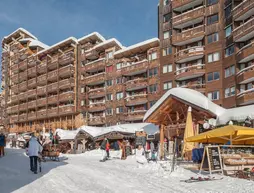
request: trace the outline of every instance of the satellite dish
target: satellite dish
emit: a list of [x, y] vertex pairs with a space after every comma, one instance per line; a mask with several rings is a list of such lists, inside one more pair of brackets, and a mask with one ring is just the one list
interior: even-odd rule
[[206, 122], [203, 124], [203, 128], [205, 129], [209, 129], [210, 128], [210, 124]]

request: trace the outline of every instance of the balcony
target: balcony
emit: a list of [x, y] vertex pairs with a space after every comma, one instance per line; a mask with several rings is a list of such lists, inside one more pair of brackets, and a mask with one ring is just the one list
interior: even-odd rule
[[252, 0], [244, 0], [246, 1], [242, 1], [242, 3], [241, 3], [232, 10], [233, 20], [237, 21], [241, 21], [245, 20], [252, 15], [254, 15], [254, 1]]
[[61, 115], [66, 114], [70, 114], [75, 112], [75, 106], [73, 105], [66, 105], [64, 106], [59, 106], [59, 114]]
[[36, 118], [36, 113], [35, 112], [31, 112], [29, 113], [28, 114], [28, 120], [35, 120]]
[[177, 63], [185, 63], [191, 61], [200, 59], [204, 57], [204, 47], [202, 46], [195, 46], [197, 47], [192, 47], [182, 50], [178, 51], [180, 52], [175, 53], [175, 58]]
[[47, 87], [47, 91], [49, 92], [53, 92], [58, 90], [58, 82], [52, 84], [49, 84]]
[[172, 36], [172, 43], [175, 45], [180, 46], [188, 44], [199, 41], [203, 39], [205, 35], [205, 28], [202, 24], [201, 26], [196, 27], [186, 30], [185, 30], [180, 33], [178, 33]]
[[32, 67], [36, 65], [38, 61], [37, 61], [36, 57], [32, 57], [28, 59], [28, 67]]
[[18, 121], [18, 115], [11, 115], [10, 118], [10, 123], [14, 123]]
[[201, 22], [204, 20], [205, 10], [206, 9], [202, 6], [199, 7], [181, 14], [173, 17], [173, 27], [179, 29], [186, 28], [184, 27], [192, 26]]
[[204, 68], [205, 64], [197, 64], [199, 65], [194, 65], [186, 67], [181, 68], [176, 71], [175, 72], [175, 79], [179, 81], [182, 81], [195, 78], [202, 76], [205, 74], [205, 70]]
[[47, 91], [47, 87], [45, 86], [43, 87], [38, 87], [37, 90], [37, 94], [38, 96], [45, 95]]
[[41, 99], [37, 99], [37, 107], [42, 107], [47, 105], [47, 98], [39, 98]]
[[250, 43], [239, 50], [236, 56], [236, 61], [239, 63], [246, 63], [252, 60], [254, 60], [254, 43]]
[[32, 88], [36, 86], [36, 78], [35, 78], [28, 80], [28, 88]]
[[46, 61], [41, 62], [38, 66], [37, 64], [37, 73], [42, 74], [46, 73], [47, 69], [47, 66]]
[[11, 98], [12, 103], [18, 102], [19, 98], [18, 99], [18, 95], [12, 95]]
[[135, 95], [129, 96], [125, 98], [126, 104], [126, 106], [133, 106], [145, 104], [148, 102], [147, 95], [148, 94], [137, 94], [139, 95]]
[[19, 81], [18, 74], [16, 74], [12, 76], [11, 79], [13, 83], [18, 83]]
[[244, 23], [238, 27], [233, 30], [233, 35], [235, 43], [236, 42], [243, 42], [253, 38], [254, 36], [254, 18], [251, 19], [245, 23]]
[[27, 107], [27, 103], [22, 103], [24, 104], [20, 104], [19, 107], [19, 111], [26, 111]]
[[195, 90], [199, 92], [204, 93], [206, 92], [206, 85], [202, 83], [194, 83], [190, 82], [185, 85], [180, 86], [183, 88], [187, 88]]
[[58, 56], [56, 55], [57, 56], [53, 56], [49, 62], [48, 60], [48, 66], [49, 70], [52, 70], [57, 68], [58, 64]]
[[27, 120], [27, 114], [26, 113], [24, 114], [20, 114], [19, 117], [19, 121], [22, 122]]
[[126, 76], [130, 76], [143, 73], [147, 71], [148, 67], [148, 60], [146, 59], [144, 60], [130, 64], [128, 64], [121, 69], [122, 74]]
[[97, 60], [87, 63], [88, 64], [84, 64], [86, 65], [82, 68], [86, 71], [89, 72], [93, 72], [99, 70], [105, 69], [105, 58], [102, 58]]
[[97, 112], [104, 111], [106, 109], [105, 104], [105, 102], [100, 102], [96, 103], [90, 104], [89, 105], [88, 111], [91, 112]]
[[65, 53], [63, 56], [59, 57], [59, 64], [62, 64], [60, 65], [65, 64], [72, 63], [74, 60], [74, 53], [72, 50], [71, 52]]
[[38, 77], [37, 78], [37, 84], [41, 86], [46, 84], [47, 82], [47, 75], [45, 74], [43, 75], [42, 75]]
[[57, 81], [58, 77], [58, 70], [53, 70], [55, 71], [48, 72], [48, 76], [47, 77], [48, 81]]
[[47, 116], [47, 112], [46, 109], [41, 110], [37, 111], [37, 117], [38, 119], [45, 118]]
[[33, 90], [28, 90], [26, 93], [26, 95], [28, 99], [33, 98], [37, 97], [36, 96], [36, 89], [31, 89]]
[[26, 69], [27, 67], [27, 61], [25, 59], [23, 62], [22, 60], [19, 64], [19, 70], [23, 70], [22, 71]]
[[59, 69], [59, 76], [62, 77], [67, 77], [65, 76], [70, 77], [73, 73], [74, 75], [74, 71], [75, 69], [73, 65], [69, 65], [64, 67], [63, 67]]
[[47, 112], [48, 117], [51, 117], [58, 116], [58, 108], [57, 107], [55, 108], [48, 109], [48, 114]]
[[12, 112], [12, 107], [8, 107], [6, 110], [6, 112], [7, 114], [11, 114]]
[[237, 105], [246, 105], [253, 104], [254, 102], [254, 88], [247, 90], [242, 92], [237, 95], [237, 97], [236, 102], [237, 100]]
[[25, 81], [27, 78], [27, 72], [25, 71], [26, 72], [19, 73], [19, 81]]
[[105, 88], [104, 87], [100, 87], [102, 88], [90, 89], [88, 92], [88, 97], [91, 99], [100, 98], [105, 96]]
[[27, 71], [28, 77], [35, 77], [36, 75], [36, 65], [35, 67], [29, 68]]
[[146, 112], [146, 110], [139, 110], [135, 111], [126, 113], [125, 120], [126, 121], [142, 121], [144, 116]]
[[36, 108], [36, 100], [28, 102], [28, 109], [32, 109]]
[[19, 91], [22, 91], [23, 92], [27, 90], [27, 81], [25, 81], [19, 84]]
[[14, 113], [18, 112], [19, 108], [19, 106], [17, 105], [11, 107], [11, 112]]
[[89, 118], [88, 123], [90, 126], [103, 125], [106, 123], [105, 117], [91, 117], [93, 118]]
[[63, 93], [59, 95], [59, 101], [63, 102], [66, 101], [74, 101], [74, 98], [75, 96], [73, 91], [68, 92], [64, 93]]
[[59, 84], [59, 88], [62, 89], [71, 88], [75, 86], [75, 83], [74, 78], [68, 78], [70, 79], [65, 79], [60, 81]]
[[172, 1], [172, 7], [174, 11], [180, 12], [190, 9], [190, 8], [195, 7], [199, 5], [202, 5], [204, 0], [174, 0], [176, 1]]
[[58, 95], [52, 95], [54, 96], [49, 96], [48, 99], [48, 104], [54, 104], [58, 103]]
[[164, 5], [163, 8], [163, 15], [164, 15], [172, 11], [171, 6], [169, 3], [168, 5]]
[[147, 78], [137, 78], [139, 79], [130, 80], [126, 82], [125, 83], [126, 87], [126, 91], [130, 91], [142, 89], [147, 88], [148, 85]]
[[245, 68], [237, 73], [237, 83], [240, 84], [246, 84], [254, 81], [254, 65], [252, 65], [250, 66], [246, 68]]
[[85, 77], [85, 83], [88, 85], [96, 85], [101, 84], [105, 82], [105, 72], [101, 72], [103, 73], [100, 73], [93, 75]]
[[16, 64], [12, 64], [14, 65], [11, 65], [11, 70], [13, 73], [17, 73], [19, 69], [18, 67], [20, 67]]
[[92, 49], [85, 51], [84, 55], [86, 56], [84, 57], [90, 60], [94, 60], [99, 58], [99, 55], [97, 51], [93, 49]]

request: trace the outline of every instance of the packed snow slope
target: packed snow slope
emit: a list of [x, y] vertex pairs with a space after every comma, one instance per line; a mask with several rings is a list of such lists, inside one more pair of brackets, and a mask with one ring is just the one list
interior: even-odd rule
[[6, 157], [0, 159], [0, 193], [7, 193], [11, 192], [22, 193], [52, 193], [69, 193], [73, 192], [78, 193], [84, 192], [88, 193], [92, 192], [105, 193], [147, 193], [151, 192], [174, 193], [194, 193], [198, 192], [207, 193], [249, 193], [253, 192], [254, 182], [240, 179], [225, 177], [221, 180], [207, 182], [187, 183], [180, 181], [196, 175], [192, 172], [179, 167], [176, 172], [170, 174], [162, 169], [159, 164], [153, 163], [145, 165], [140, 165], [136, 163], [135, 157], [130, 157], [126, 160], [119, 160], [115, 159], [104, 162], [99, 162], [100, 154], [98, 151], [89, 152], [81, 155], [69, 155], [67, 160], [59, 162], [47, 162], [42, 164], [42, 173], [34, 174], [29, 171], [29, 159], [24, 155], [24, 150], [16, 149], [7, 149]]

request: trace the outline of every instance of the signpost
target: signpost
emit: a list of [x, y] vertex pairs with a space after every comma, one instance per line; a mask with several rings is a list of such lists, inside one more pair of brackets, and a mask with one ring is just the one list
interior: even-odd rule
[[221, 157], [220, 150], [219, 146], [206, 146], [204, 150], [203, 157], [200, 168], [200, 173], [203, 168], [206, 169], [208, 168], [211, 175], [214, 172], [221, 172], [223, 173]]

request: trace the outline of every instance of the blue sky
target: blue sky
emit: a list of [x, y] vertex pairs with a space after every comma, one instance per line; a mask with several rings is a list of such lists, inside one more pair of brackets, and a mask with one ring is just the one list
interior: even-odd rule
[[49, 45], [54, 44], [70, 36], [73, 36], [79, 38], [93, 31], [97, 31], [103, 35], [106, 39], [114, 37], [118, 39], [123, 45], [128, 46], [150, 38], [157, 37], [157, 8], [158, 0], [0, 0], [0, 39], [9, 34], [20, 27], [27, 29], [41, 41]]

